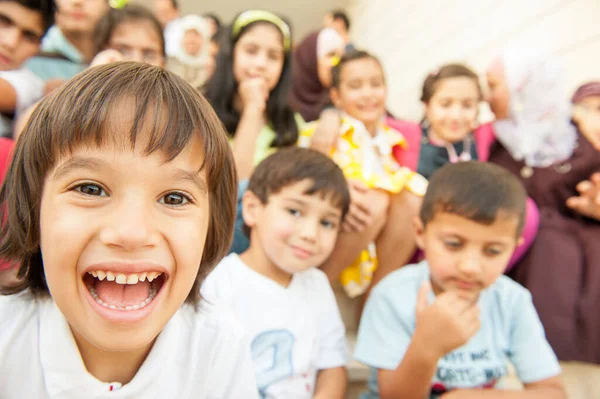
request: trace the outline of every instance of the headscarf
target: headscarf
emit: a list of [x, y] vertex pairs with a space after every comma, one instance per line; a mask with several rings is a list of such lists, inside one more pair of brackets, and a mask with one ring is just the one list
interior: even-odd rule
[[318, 61], [319, 57], [327, 54], [333, 49], [339, 48], [340, 44], [343, 48], [344, 40], [334, 29], [327, 28], [308, 35], [297, 47], [294, 54], [292, 73], [292, 89], [290, 93], [290, 104], [295, 111], [299, 112], [307, 122], [318, 119], [320, 112], [329, 100], [328, 89], [321, 84], [318, 74]]
[[576, 104], [588, 97], [595, 96], [600, 96], [600, 81], [592, 81], [594, 82], [589, 82], [579, 87], [575, 92], [572, 98], [571, 103]]
[[186, 53], [183, 46], [183, 35], [182, 36], [182, 42], [176, 52], [175, 57], [178, 61], [185, 65], [192, 66], [203, 66], [208, 62], [209, 58], [210, 28], [208, 22], [202, 17], [195, 15], [188, 15], [183, 17], [180, 24], [183, 34], [189, 30], [194, 30], [203, 37], [203, 45], [199, 54], [193, 55]]
[[509, 109], [509, 119], [495, 121], [494, 128], [498, 139], [509, 152], [515, 160], [523, 160], [528, 167], [546, 167], [570, 158], [576, 146], [577, 136], [576, 130], [570, 122], [571, 108], [563, 82], [563, 71], [557, 61], [532, 49], [511, 49], [504, 53], [502, 59], [505, 77], [510, 92]]

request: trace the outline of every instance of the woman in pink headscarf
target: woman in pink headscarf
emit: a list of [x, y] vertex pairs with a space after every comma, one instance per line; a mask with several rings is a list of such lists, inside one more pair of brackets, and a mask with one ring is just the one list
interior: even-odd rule
[[490, 107], [497, 117], [493, 127], [498, 141], [491, 151], [490, 161], [505, 167], [519, 177], [540, 210], [540, 226], [534, 243], [526, 255], [512, 271], [512, 277], [530, 290], [550, 343], [561, 360], [600, 363], [600, 312], [596, 309], [600, 299], [600, 215], [592, 210], [598, 210], [596, 177], [590, 181], [591, 176], [600, 170], [600, 157], [594, 145], [571, 121], [572, 106], [564, 89], [562, 69], [555, 61], [535, 51], [523, 51], [511, 50], [493, 63], [487, 73], [490, 90]]

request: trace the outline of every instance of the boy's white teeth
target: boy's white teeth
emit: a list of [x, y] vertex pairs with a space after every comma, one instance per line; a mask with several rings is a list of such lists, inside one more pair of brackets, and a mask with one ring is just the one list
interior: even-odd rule
[[97, 303], [107, 308], [115, 310], [121, 310], [125, 311], [138, 310], [146, 306], [156, 297], [157, 293], [156, 288], [150, 287], [148, 296], [145, 300], [138, 304], [123, 306], [117, 306], [113, 304], [108, 304], [102, 301], [98, 296], [95, 287], [91, 286], [90, 285], [89, 290], [91, 295]]
[[159, 272], [145, 272], [137, 274], [137, 273], [128, 274], [99, 271], [91, 271], [87, 273], [101, 281], [105, 279], [105, 277], [107, 281], [114, 281], [118, 284], [124, 285], [126, 284], [133, 285], [139, 282], [143, 282], [147, 280], [149, 282], [153, 281], [163, 273]]

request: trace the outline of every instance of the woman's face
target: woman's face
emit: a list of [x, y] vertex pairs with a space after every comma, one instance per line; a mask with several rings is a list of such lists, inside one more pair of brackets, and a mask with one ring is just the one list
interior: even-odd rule
[[494, 114], [497, 120], [508, 119], [510, 116], [509, 108], [510, 94], [509, 88], [505, 77], [504, 68], [501, 60], [498, 59], [492, 63], [486, 74], [489, 92], [486, 99], [490, 106], [491, 110]]
[[184, 32], [182, 42], [183, 49], [187, 55], [196, 56], [201, 53], [204, 43], [202, 35], [195, 30], [191, 29]]

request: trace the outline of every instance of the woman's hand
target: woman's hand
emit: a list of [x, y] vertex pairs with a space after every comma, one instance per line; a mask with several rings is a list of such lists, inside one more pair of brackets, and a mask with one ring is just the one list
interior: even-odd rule
[[576, 197], [572, 197], [567, 200], [566, 205], [580, 214], [587, 217], [600, 221], [600, 173], [596, 173], [591, 176], [590, 180], [586, 180], [579, 183], [576, 188], [580, 195]]

